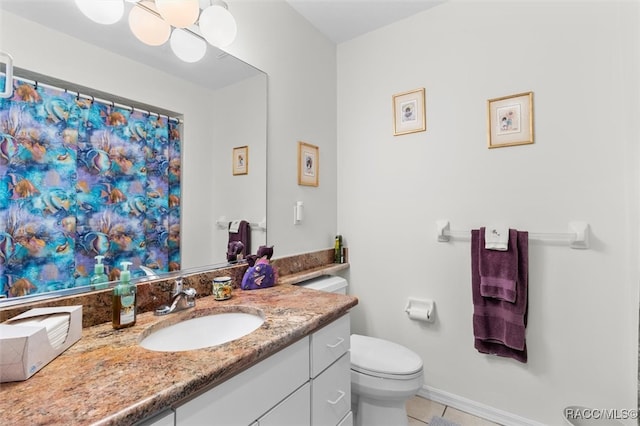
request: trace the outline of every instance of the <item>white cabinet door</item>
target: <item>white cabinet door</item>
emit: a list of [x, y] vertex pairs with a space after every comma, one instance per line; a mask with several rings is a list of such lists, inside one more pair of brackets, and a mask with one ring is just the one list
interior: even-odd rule
[[249, 425], [309, 380], [309, 339], [306, 337], [225, 382], [181, 405], [176, 408], [176, 426], [195, 425], [245, 426]]
[[311, 366], [310, 377], [314, 378], [341, 356], [349, 350], [350, 346], [350, 316], [347, 314], [314, 333], [311, 337]]
[[348, 352], [316, 378], [311, 380], [312, 386], [312, 403], [311, 407], [312, 421], [312, 426], [336, 426], [345, 416], [351, 409], [350, 366], [350, 357]]
[[310, 384], [308, 382], [258, 420], [258, 426], [309, 426], [311, 421], [310, 416], [310, 403], [311, 399], [310, 392]]

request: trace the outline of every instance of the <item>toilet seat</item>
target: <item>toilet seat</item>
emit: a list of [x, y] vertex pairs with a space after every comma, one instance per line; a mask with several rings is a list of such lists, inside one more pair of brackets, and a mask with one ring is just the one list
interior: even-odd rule
[[367, 336], [351, 334], [351, 370], [371, 376], [399, 380], [410, 380], [423, 375], [423, 363], [421, 358], [412, 351], [401, 345], [385, 340]]

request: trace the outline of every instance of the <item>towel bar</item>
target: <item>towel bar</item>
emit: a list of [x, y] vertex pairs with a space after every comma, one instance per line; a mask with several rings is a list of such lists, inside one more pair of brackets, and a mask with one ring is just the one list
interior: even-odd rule
[[[590, 228], [588, 222], [577, 221], [569, 222], [569, 231], [565, 233], [529, 233], [529, 240], [552, 241], [567, 242], [571, 248], [578, 249], [589, 249], [589, 244]], [[436, 222], [437, 230], [437, 240], [440, 242], [446, 242], [453, 238], [470, 239], [470, 231], [454, 231], [450, 230], [450, 224], [448, 220], [439, 220]]]
[[[265, 217], [262, 221], [258, 222], [250, 222], [250, 226], [252, 230], [259, 230], [266, 231], [267, 227], [266, 219]], [[229, 224], [233, 220], [227, 220], [225, 216], [220, 216], [216, 222], [216, 224], [219, 229], [228, 230]]]

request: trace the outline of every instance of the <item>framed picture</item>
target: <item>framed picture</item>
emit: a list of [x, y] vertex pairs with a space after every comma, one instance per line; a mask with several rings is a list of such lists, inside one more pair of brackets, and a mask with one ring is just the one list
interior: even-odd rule
[[493, 148], [527, 144], [534, 144], [533, 127], [533, 92], [527, 92], [488, 100], [488, 121], [487, 125], [488, 129], [488, 148]]
[[308, 186], [318, 186], [319, 160], [319, 147], [303, 142], [298, 142], [298, 184]]
[[394, 95], [393, 96], [394, 133], [394, 136], [423, 131], [427, 130], [426, 129], [425, 94], [425, 88], [420, 88], [415, 90]]
[[248, 154], [248, 146], [242, 146], [233, 148], [233, 152], [232, 167], [233, 175], [244, 175], [248, 174], [248, 163], [249, 159]]

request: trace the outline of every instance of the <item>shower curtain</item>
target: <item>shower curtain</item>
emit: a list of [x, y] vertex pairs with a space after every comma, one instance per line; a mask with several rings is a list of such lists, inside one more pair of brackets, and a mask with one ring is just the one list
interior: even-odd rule
[[132, 276], [143, 275], [138, 266], [143, 265], [161, 272], [180, 269], [180, 195], [181, 139], [177, 120], [101, 102], [77, 94], [15, 80], [13, 97], [0, 100], [0, 293], [12, 297], [89, 285], [96, 256], [103, 255], [107, 273], [116, 278], [122, 260], [132, 262]]

